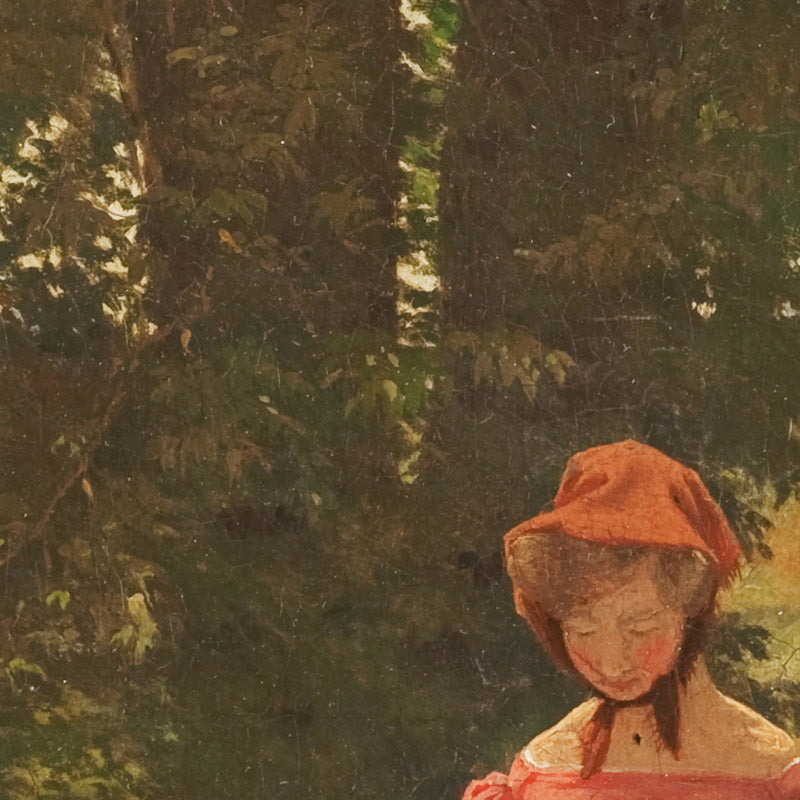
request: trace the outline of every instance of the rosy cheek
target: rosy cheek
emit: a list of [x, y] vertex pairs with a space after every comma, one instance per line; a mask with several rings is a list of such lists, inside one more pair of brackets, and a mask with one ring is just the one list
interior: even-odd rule
[[568, 648], [568, 652], [573, 661], [574, 662], [587, 663], [587, 658], [586, 653], [580, 647], [570, 646]]
[[640, 668], [649, 673], [656, 673], [661, 674], [669, 670], [675, 658], [677, 649], [674, 635], [665, 634], [661, 636], [653, 637], [635, 649], [635, 659]]
[[599, 671], [593, 662], [593, 650], [589, 646], [585, 649], [578, 646], [570, 645], [568, 648], [568, 653], [573, 663], [578, 669], [587, 668], [592, 671]]

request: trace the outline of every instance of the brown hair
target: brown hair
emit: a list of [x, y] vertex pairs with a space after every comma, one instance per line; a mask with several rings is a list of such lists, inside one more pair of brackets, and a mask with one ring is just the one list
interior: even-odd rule
[[693, 549], [639, 545], [629, 546], [614, 545], [575, 538], [562, 533], [554, 532], [520, 537], [511, 545], [506, 561], [507, 570], [514, 584], [523, 595], [538, 623], [533, 628], [559, 667], [574, 670], [564, 649], [561, 622], [575, 605], [589, 598], [604, 584], [620, 584], [625, 582], [634, 570], [644, 562], [650, 562], [655, 584], [665, 605], [681, 609], [687, 619], [687, 640], [684, 647], [692, 651], [685, 654], [692, 660], [701, 647], [700, 634], [705, 631], [717, 588], [718, 581], [712, 564], [706, 555]]
[[646, 559], [653, 561], [655, 582], [665, 604], [682, 609], [687, 617], [695, 616], [708, 604], [714, 589], [714, 572], [708, 558], [697, 550], [648, 546], [622, 546], [594, 542], [557, 533], [519, 538], [514, 544], [507, 560], [507, 567], [512, 580], [523, 589], [530, 599], [538, 601], [547, 612], [559, 619], [566, 615], [575, 603], [587, 597], [597, 585], [622, 583], [632, 569]]

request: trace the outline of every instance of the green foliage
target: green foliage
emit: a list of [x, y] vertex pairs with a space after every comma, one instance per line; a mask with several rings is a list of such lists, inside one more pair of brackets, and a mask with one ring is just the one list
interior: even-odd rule
[[735, 130], [740, 124], [738, 119], [725, 109], [716, 101], [712, 101], [700, 107], [696, 125], [699, 133], [698, 143], [703, 144], [710, 142], [717, 133], [728, 130]]
[[[119, 5], [0, 2], [6, 59], [0, 62], [0, 306], [0, 473], [0, 557], [7, 565], [0, 612], [5, 725], [0, 793], [11, 798], [176, 798], [348, 796], [457, 796], [470, 772], [504, 764], [528, 738], [561, 716], [582, 691], [554, 672], [514, 618], [499, 554], [500, 533], [550, 500], [567, 455], [581, 447], [627, 436], [639, 436], [696, 465], [715, 483], [751, 556], [766, 558], [776, 544], [765, 532], [785, 493], [794, 487], [800, 387], [795, 361], [800, 253], [796, 90], [800, 77], [785, 31], [797, 23], [794, 3], [687, 4], [685, 20], [664, 5], [628, 4], [617, 21], [558, 15], [560, 4], [413, 2], [404, 29], [399, 4], [357, 0], [251, 3], [142, 1], [128, 17]], [[789, 678], [767, 683], [782, 629], [738, 609], [727, 611], [714, 648], [714, 666], [724, 686], [787, 725], [797, 718], [798, 688]]]
[[[368, 73], [355, 68], [362, 46], [344, 49], [351, 34], [316, 2], [300, 6], [285, 4], [255, 12], [250, 26], [213, 24], [192, 29], [189, 42], [166, 53], [167, 80], [185, 100], [168, 114], [169, 137], [178, 144], [169, 154], [173, 171], [183, 182], [157, 187], [148, 194], [148, 201], [167, 227], [203, 241], [210, 226], [219, 225], [220, 258], [241, 263], [242, 258], [259, 262], [266, 272], [263, 290], [297, 293], [298, 284], [310, 292], [318, 291], [328, 262], [352, 263], [353, 283], [361, 270], [366, 246], [376, 246], [369, 232], [387, 224], [386, 209], [379, 207], [373, 162], [350, 153], [346, 143], [364, 132], [364, 115], [375, 89]], [[305, 304], [298, 303], [315, 325], [325, 324], [325, 314], [313, 314]], [[341, 152], [341, 158], [325, 158], [327, 152]]]
[[459, 28], [460, 18], [459, 9], [456, 3], [446, 0], [439, 0], [432, 4], [429, 14], [435, 35], [448, 42], [452, 41]]
[[562, 351], [546, 349], [539, 341], [528, 332], [521, 329], [510, 330], [499, 327], [482, 336], [469, 332], [454, 331], [448, 334], [445, 340], [446, 345], [456, 352], [467, 350], [472, 357], [471, 372], [474, 387], [485, 381], [506, 388], [517, 385], [531, 403], [535, 400], [539, 380], [543, 369], [549, 373], [558, 386], [563, 386], [567, 376], [567, 370], [576, 366], [570, 355]]
[[[121, 337], [135, 337], [142, 331], [141, 300], [143, 286], [131, 276], [127, 263], [137, 248], [134, 239], [137, 224], [135, 198], [138, 192], [135, 161], [128, 146], [131, 133], [122, 104], [109, 92], [98, 89], [84, 102], [70, 97], [57, 107], [49, 100], [34, 108], [35, 101], [23, 97], [18, 107], [26, 112], [26, 125], [11, 125], [2, 164], [5, 180], [0, 206], [0, 227], [5, 245], [2, 264], [4, 305], [13, 307], [18, 336], [32, 341], [46, 352], [72, 357], [88, 349], [98, 358], [106, 346], [104, 341], [115, 328]], [[86, 45], [87, 79], [99, 86], [114, 79], [103, 62], [102, 53]], [[87, 115], [86, 105], [98, 114]]]

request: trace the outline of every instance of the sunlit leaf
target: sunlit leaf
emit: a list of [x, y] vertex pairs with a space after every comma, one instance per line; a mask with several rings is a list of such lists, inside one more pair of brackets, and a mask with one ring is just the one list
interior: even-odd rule
[[133, 655], [135, 664], [139, 665], [143, 662], [146, 651], [154, 647], [156, 638], [158, 634], [158, 628], [147, 607], [144, 595], [139, 592], [127, 598], [126, 610], [133, 623], [135, 631], [135, 639]]
[[50, 606], [57, 602], [61, 610], [65, 610], [70, 600], [70, 595], [69, 591], [63, 590], [55, 590], [48, 595], [45, 600], [46, 605]]
[[202, 47], [195, 46], [193, 47], [182, 47], [167, 54], [167, 62], [170, 66], [184, 60], [196, 60], [204, 55], [204, 51]]

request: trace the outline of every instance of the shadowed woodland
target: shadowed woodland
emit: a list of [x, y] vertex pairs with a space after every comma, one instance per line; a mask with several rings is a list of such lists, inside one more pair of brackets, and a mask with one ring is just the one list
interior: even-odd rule
[[44, 798], [423, 798], [456, 798], [469, 778], [498, 766], [581, 697], [582, 689], [555, 672], [514, 613], [500, 557], [500, 534], [547, 503], [569, 454], [594, 444], [634, 436], [697, 468], [727, 512], [747, 552], [746, 583], [724, 600], [709, 658], [720, 687], [797, 734], [800, 729], [800, 616], [795, 597], [800, 559], [796, 492], [800, 474], [800, 56], [800, 3], [790, 0], [141, 0], [0, 0], [0, 557], [4, 578], [0, 606], [0, 794], [13, 800]]

